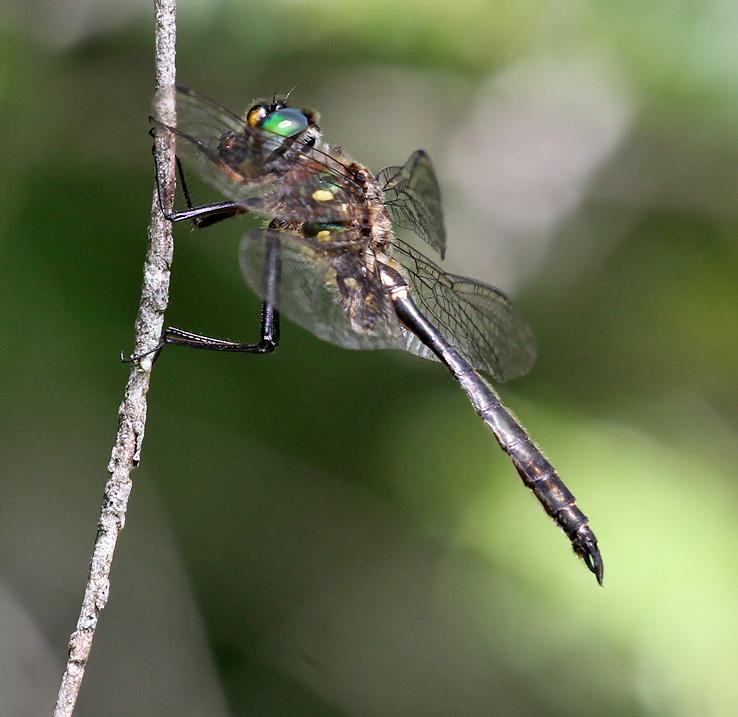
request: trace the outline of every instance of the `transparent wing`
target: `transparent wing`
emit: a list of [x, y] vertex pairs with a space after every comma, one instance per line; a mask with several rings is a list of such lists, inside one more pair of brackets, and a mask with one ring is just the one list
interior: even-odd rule
[[[535, 342], [530, 328], [505, 295], [497, 289], [478, 281], [445, 272], [427, 258], [402, 241], [395, 240], [393, 256], [404, 266], [413, 291], [412, 296], [422, 313], [441, 331], [444, 336], [474, 367], [500, 382], [527, 374], [535, 360]], [[413, 335], [406, 331], [405, 349], [416, 355], [432, 359], [436, 357]]]
[[[310, 146], [304, 137], [287, 138], [255, 128], [249, 128], [244, 120], [217, 103], [190, 89], [178, 86], [161, 90], [154, 98], [152, 122], [174, 133], [177, 139], [177, 155], [201, 177], [223, 195], [237, 202], [250, 211], [288, 221], [334, 222], [353, 220], [362, 216], [363, 190], [347, 169], [347, 161], [340, 153], [327, 146]], [[170, 127], [159, 120], [157, 110], [163, 95], [175, 92], [177, 127]]]
[[[258, 295], [273, 302], [283, 314], [321, 339], [346, 348], [359, 349], [405, 348], [405, 339], [394, 310], [377, 277], [367, 265], [363, 246], [349, 244], [341, 249], [323, 250], [318, 243], [292, 233], [267, 229], [250, 232], [243, 237], [240, 249], [241, 268], [247, 282]], [[271, 277], [267, 267], [273, 267]]]
[[439, 185], [429, 156], [422, 150], [416, 150], [402, 167], [395, 166], [384, 168], [376, 177], [383, 191], [385, 203], [389, 210], [395, 223], [399, 226], [413, 231], [433, 248], [443, 259], [446, 249], [446, 235], [442, 209]]

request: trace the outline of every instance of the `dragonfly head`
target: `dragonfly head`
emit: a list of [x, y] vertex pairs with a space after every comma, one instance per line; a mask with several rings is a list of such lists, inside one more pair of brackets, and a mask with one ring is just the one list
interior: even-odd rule
[[249, 128], [259, 128], [267, 132], [287, 138], [291, 138], [303, 134], [310, 136], [317, 136], [320, 131], [317, 123], [318, 115], [311, 110], [305, 109], [300, 110], [288, 105], [286, 97], [275, 96], [270, 102], [264, 101], [254, 104], [246, 114], [246, 122]]

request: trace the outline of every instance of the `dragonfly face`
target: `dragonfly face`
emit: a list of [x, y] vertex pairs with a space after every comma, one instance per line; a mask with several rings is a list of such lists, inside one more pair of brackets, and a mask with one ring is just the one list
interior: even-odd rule
[[[264, 218], [266, 226], [245, 236], [241, 245], [241, 268], [248, 284], [264, 300], [264, 317], [281, 312], [322, 339], [352, 349], [396, 348], [442, 362], [450, 369], [522, 477], [601, 582], [602, 564], [593, 532], [560, 477], [478, 372], [501, 381], [527, 373], [535, 359], [535, 344], [529, 328], [502, 292], [481, 282], [445, 272], [418, 247], [422, 247], [444, 258], [446, 239], [438, 181], [427, 153], [414, 151], [404, 165], [389, 167], [376, 174], [323, 140], [314, 111], [292, 108], [284, 97], [256, 103], [241, 117], [188, 88], [165, 89], [155, 100], [153, 122], [176, 137], [177, 158], [217, 189], [228, 201], [193, 208], [185, 191], [189, 209], [167, 215], [174, 221], [192, 219], [203, 224], [246, 212]], [[163, 341], [204, 348], [258, 353], [253, 346], [202, 337], [174, 328]], [[176, 102], [176, 128], [159, 121], [156, 107], [163, 94]], [[415, 240], [397, 235], [403, 230], [413, 233]]]

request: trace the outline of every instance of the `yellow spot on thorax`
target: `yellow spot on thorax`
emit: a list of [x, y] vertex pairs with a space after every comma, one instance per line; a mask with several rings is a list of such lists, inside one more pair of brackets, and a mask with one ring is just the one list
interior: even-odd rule
[[312, 196], [314, 200], [319, 201], [330, 201], [334, 199], [334, 195], [331, 191], [324, 189], [318, 189], [313, 192]]

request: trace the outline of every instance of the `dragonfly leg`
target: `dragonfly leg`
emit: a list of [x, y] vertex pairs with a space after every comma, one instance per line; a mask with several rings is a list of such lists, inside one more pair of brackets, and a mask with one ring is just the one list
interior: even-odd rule
[[223, 220], [240, 214], [247, 213], [247, 210], [239, 206], [233, 202], [217, 202], [198, 206], [185, 210], [174, 210], [170, 212], [162, 210], [165, 218], [174, 223], [185, 221], [191, 221], [196, 228], [204, 228]]
[[263, 301], [261, 311], [260, 340], [256, 343], [248, 343], [236, 342], [194, 333], [175, 327], [167, 327], [161, 337], [159, 351], [166, 345], [176, 345], [205, 350], [243, 353], [262, 354], [272, 353], [279, 346], [280, 328], [279, 313], [273, 305]]
[[[178, 175], [184, 196], [187, 209], [183, 210], [167, 210], [164, 198], [164, 190], [159, 180], [160, 176], [158, 158], [152, 147], [156, 168], [156, 181], [158, 202], [163, 215], [171, 222], [191, 221], [196, 228], [204, 228], [223, 220], [249, 211], [238, 203], [231, 201], [216, 202], [195, 206], [192, 201], [179, 157], [175, 157]], [[153, 127], [150, 132], [153, 137]]]
[[153, 355], [155, 361], [165, 346], [174, 345], [203, 350], [257, 354], [268, 354], [274, 352], [279, 345], [280, 331], [279, 313], [272, 304], [263, 301], [261, 311], [260, 341], [253, 343], [242, 343], [199, 334], [171, 326], [166, 327], [157, 345], [152, 349], [146, 352], [125, 357], [121, 354], [121, 360], [125, 363], [137, 362], [146, 357]]
[[176, 345], [205, 350], [257, 354], [266, 354], [274, 352], [280, 343], [280, 316], [277, 307], [281, 277], [281, 260], [278, 240], [272, 238], [267, 245], [267, 253], [264, 270], [264, 298], [261, 309], [260, 340], [256, 343], [242, 343], [199, 334], [171, 326], [166, 327], [158, 343], [152, 350], [127, 357], [121, 356], [122, 362], [136, 362], [151, 354], [156, 359], [166, 345]]

